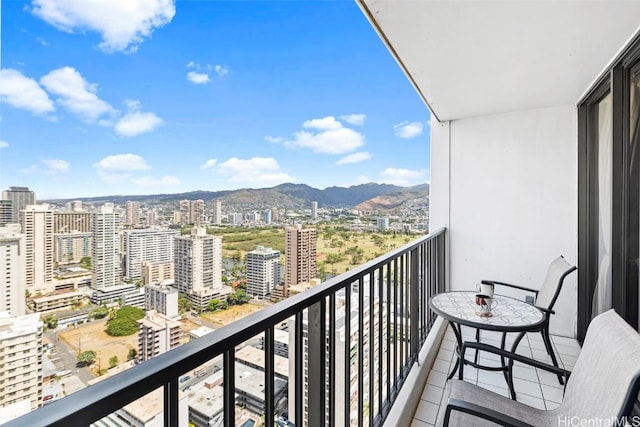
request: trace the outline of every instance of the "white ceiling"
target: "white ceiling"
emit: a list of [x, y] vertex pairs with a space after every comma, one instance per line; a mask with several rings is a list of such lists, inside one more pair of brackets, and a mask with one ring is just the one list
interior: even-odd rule
[[640, 1], [602, 0], [505, 0], [499, 1], [477, 0], [356, 0], [380, 35], [439, 120], [446, 120], [576, 103], [640, 28]]

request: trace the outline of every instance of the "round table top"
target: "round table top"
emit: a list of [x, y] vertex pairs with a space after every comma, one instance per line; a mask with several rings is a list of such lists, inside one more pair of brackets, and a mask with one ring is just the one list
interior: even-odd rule
[[539, 309], [532, 305], [510, 297], [494, 294], [495, 306], [492, 310], [492, 317], [486, 317], [476, 314], [478, 307], [475, 302], [476, 291], [453, 291], [439, 294], [432, 297], [429, 303], [432, 309], [439, 315], [447, 320], [464, 325], [481, 329], [505, 332], [517, 332], [534, 330], [540, 327], [544, 321], [544, 313]]

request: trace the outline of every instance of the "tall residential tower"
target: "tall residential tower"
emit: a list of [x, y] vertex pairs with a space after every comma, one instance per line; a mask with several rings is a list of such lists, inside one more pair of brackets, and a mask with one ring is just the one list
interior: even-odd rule
[[286, 263], [285, 270], [285, 286], [293, 286], [303, 282], [308, 282], [312, 279], [316, 278], [316, 265], [317, 261], [316, 246], [316, 229], [304, 228], [300, 225], [292, 227], [287, 227], [285, 230]]

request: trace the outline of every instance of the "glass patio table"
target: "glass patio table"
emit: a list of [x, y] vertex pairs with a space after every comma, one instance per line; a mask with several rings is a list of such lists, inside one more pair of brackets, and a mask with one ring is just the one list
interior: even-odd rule
[[461, 353], [463, 342], [461, 330], [462, 325], [482, 330], [502, 332], [501, 349], [505, 351], [506, 333], [519, 333], [509, 351], [515, 353], [518, 345], [528, 331], [539, 330], [544, 321], [544, 314], [540, 309], [528, 303], [503, 295], [494, 294], [495, 307], [491, 310], [491, 316], [487, 317], [477, 314], [478, 307], [475, 301], [477, 291], [453, 291], [439, 294], [434, 296], [429, 303], [434, 312], [449, 322], [451, 326], [457, 341], [456, 351], [458, 358], [448, 378], [452, 378], [458, 369], [461, 380], [462, 376], [461, 363], [480, 369], [503, 372], [512, 398], [516, 399], [513, 383], [512, 371], [512, 363], [505, 363], [505, 358], [501, 356], [501, 362], [499, 366], [486, 366], [477, 362], [477, 349], [476, 353], [476, 359], [472, 361], [465, 359]]

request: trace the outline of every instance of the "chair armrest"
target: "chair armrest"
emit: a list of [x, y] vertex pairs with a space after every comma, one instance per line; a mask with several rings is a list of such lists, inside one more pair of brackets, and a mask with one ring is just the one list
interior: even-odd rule
[[[561, 375], [568, 379], [571, 373], [570, 371], [532, 359], [522, 355], [498, 348], [488, 344], [479, 343], [471, 341], [465, 341], [462, 346], [461, 353], [461, 357], [464, 358], [466, 349], [469, 348], [485, 351], [505, 357], [537, 368], [542, 369], [557, 375]], [[462, 368], [463, 364], [459, 367]]]
[[537, 295], [539, 291], [537, 290], [521, 286], [499, 281], [489, 280], [482, 280], [481, 283], [484, 284], [490, 284], [503, 286], [521, 290], [534, 293], [537, 297]]
[[453, 411], [458, 411], [485, 419], [503, 426], [514, 427], [534, 427], [529, 424], [505, 414], [496, 411], [464, 400], [449, 398], [447, 404], [443, 426], [448, 427], [452, 410]]
[[555, 311], [551, 309], [543, 307], [542, 307], [535, 305], [535, 307], [547, 314], [555, 314]]

